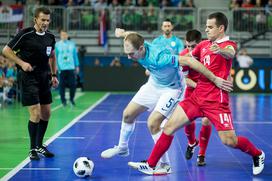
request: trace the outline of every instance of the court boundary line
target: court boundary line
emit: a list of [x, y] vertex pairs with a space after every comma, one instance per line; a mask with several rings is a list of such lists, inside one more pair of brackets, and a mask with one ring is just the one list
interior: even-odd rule
[[[77, 123], [104, 123], [102, 124], [107, 123], [116, 124], [121, 123], [121, 120], [81, 120]], [[254, 122], [242, 121], [238, 121], [240, 122], [235, 122], [232, 124], [243, 124], [247, 125], [252, 124], [250, 125], [259, 124], [272, 124], [272, 122], [270, 121], [264, 121]], [[141, 121], [136, 121], [136, 124], [146, 124], [147, 122], [148, 121], [139, 120]], [[201, 124], [201, 120], [195, 120], [196, 124]]]
[[[108, 92], [101, 98], [97, 101], [91, 106], [84, 111], [70, 122], [61, 129], [45, 142], [45, 144], [49, 145], [52, 142], [59, 136], [71, 127], [77, 122], [84, 116], [93, 109], [107, 98], [111, 93]], [[28, 156], [27, 158], [20, 163], [9, 172], [0, 179], [2, 181], [3, 179], [3, 181], [11, 179], [15, 174], [19, 172], [22, 168], [30, 162], [30, 160]]]

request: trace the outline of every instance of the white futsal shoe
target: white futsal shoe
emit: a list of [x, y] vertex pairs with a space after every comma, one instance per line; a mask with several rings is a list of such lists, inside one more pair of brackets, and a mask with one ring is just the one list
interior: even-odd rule
[[168, 164], [161, 164], [163, 163], [157, 164], [159, 165], [154, 168], [151, 168], [146, 161], [143, 161], [139, 162], [128, 162], [128, 165], [135, 169], [136, 169], [141, 172], [148, 175], [161, 175], [170, 174], [172, 172], [171, 169], [170, 165]]
[[262, 154], [258, 156], [254, 157], [253, 158], [253, 175], [257, 175], [261, 173], [263, 171], [264, 167], [265, 154], [262, 150]]
[[115, 145], [114, 147], [106, 150], [101, 153], [101, 157], [104, 158], [111, 158], [117, 155], [124, 157], [128, 156], [129, 154], [129, 149], [127, 148], [120, 148], [120, 147]]

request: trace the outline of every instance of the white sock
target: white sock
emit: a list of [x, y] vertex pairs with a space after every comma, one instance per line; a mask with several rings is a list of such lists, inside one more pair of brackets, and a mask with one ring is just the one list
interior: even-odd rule
[[135, 128], [135, 122], [131, 124], [125, 123], [123, 120], [122, 123], [120, 132], [119, 143], [119, 145], [118, 143], [119, 148], [128, 148], [128, 144], [130, 137], [132, 134]]
[[[165, 163], [170, 164], [170, 160], [168, 154], [168, 152], [164, 152], [166, 153], [160, 158], [159, 162], [161, 163]], [[154, 143], [156, 143], [161, 135], [163, 130], [161, 129], [158, 133], [154, 134], [152, 134], [152, 137], [154, 141]]]

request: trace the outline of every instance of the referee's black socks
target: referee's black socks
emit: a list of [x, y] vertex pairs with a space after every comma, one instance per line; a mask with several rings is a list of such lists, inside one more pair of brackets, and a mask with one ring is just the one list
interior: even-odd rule
[[39, 123], [35, 123], [29, 120], [28, 124], [28, 128], [30, 139], [30, 147], [31, 149], [35, 149], [36, 147], [36, 142], [37, 138], [36, 140], [37, 136], [38, 126]]
[[38, 126], [37, 141], [37, 146], [40, 147], [42, 146], [44, 136], [47, 129], [48, 123], [48, 121], [43, 121], [45, 120], [40, 119], [40, 123], [39, 121]]

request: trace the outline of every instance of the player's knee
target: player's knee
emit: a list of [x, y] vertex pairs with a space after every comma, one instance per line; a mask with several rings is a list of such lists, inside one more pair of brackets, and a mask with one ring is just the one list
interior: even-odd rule
[[211, 123], [210, 122], [208, 118], [202, 118], [202, 125], [207, 126]]
[[39, 122], [40, 118], [40, 113], [35, 111], [32, 111], [30, 114], [30, 120], [34, 122]]
[[49, 120], [49, 119], [51, 115], [51, 111], [45, 111], [43, 112], [42, 112], [41, 116], [40, 116], [42, 120]]
[[231, 147], [235, 147], [236, 146], [235, 139], [234, 139], [231, 137], [224, 137], [226, 138], [221, 138], [222, 143], [227, 146]]
[[150, 132], [152, 133], [150, 134], [155, 134], [159, 132], [160, 130], [160, 125], [152, 123], [148, 123], [148, 127]]
[[134, 122], [133, 117], [132, 119], [132, 114], [131, 114], [125, 110], [124, 109], [123, 116], [123, 121], [126, 123], [130, 124]]
[[174, 134], [175, 131], [174, 126], [175, 125], [169, 124], [165, 124], [164, 128], [163, 129], [164, 133], [168, 134], [166, 135], [170, 135]]

